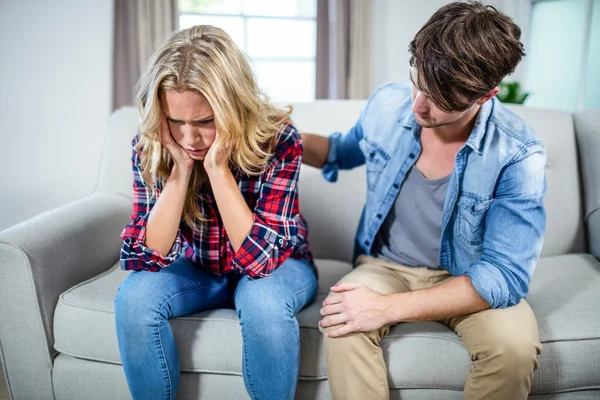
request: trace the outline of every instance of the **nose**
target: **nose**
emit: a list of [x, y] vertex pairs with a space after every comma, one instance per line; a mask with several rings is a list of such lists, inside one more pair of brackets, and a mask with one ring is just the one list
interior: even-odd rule
[[201, 136], [196, 127], [195, 127], [190, 124], [184, 124], [181, 128], [181, 132], [183, 136], [185, 142], [193, 146], [202, 139]]
[[421, 91], [417, 91], [413, 102], [412, 107], [413, 112], [418, 113], [426, 114], [427, 113], [429, 109], [428, 102], [426, 96], [422, 95]]

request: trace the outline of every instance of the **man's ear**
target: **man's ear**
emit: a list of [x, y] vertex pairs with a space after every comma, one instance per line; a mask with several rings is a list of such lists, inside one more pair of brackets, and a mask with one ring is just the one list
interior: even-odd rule
[[499, 87], [497, 85], [495, 88], [490, 91], [485, 95], [476, 101], [475, 103], [479, 105], [482, 105], [489, 100], [495, 96], [499, 91]]

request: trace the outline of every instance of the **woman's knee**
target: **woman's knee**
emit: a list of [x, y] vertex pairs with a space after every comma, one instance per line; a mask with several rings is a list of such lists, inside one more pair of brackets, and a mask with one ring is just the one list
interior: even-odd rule
[[132, 272], [121, 285], [118, 290], [114, 300], [114, 309], [117, 320], [131, 323], [137, 321], [142, 321], [149, 318], [154, 318], [160, 311], [158, 304], [156, 304], [158, 298], [157, 294], [161, 292], [158, 277], [156, 273], [146, 272]]
[[268, 282], [269, 278], [265, 278], [260, 280], [253, 280], [246, 282], [241, 290], [237, 290], [235, 296], [235, 303], [237, 312], [241, 322], [248, 324], [255, 324], [258, 326], [274, 326], [272, 323], [276, 321], [289, 320], [294, 320], [294, 304], [293, 293], [287, 288]]

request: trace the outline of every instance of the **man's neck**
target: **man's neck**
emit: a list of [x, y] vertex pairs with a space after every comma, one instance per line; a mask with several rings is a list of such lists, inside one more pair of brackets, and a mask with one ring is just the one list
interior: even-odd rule
[[467, 141], [471, 133], [481, 106], [476, 104], [464, 115], [459, 119], [449, 124], [431, 128], [422, 128], [428, 130], [438, 139], [446, 143], [461, 142], [463, 143]]

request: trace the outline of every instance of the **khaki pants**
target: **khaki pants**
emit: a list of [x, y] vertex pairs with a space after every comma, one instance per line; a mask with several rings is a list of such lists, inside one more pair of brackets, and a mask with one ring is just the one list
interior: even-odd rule
[[[536, 319], [529, 305], [523, 300], [518, 305], [504, 309], [490, 309], [468, 315], [438, 321], [456, 332], [468, 351], [472, 361], [463, 394], [465, 399], [508, 400], [526, 399], [530, 390], [533, 372], [537, 367], [537, 356], [541, 351], [541, 345], [538, 339], [538, 328]], [[353, 399], [389, 399], [387, 372], [382, 350], [379, 345], [381, 340], [389, 331], [389, 325], [375, 331], [350, 334], [339, 338], [324, 337], [329, 384], [334, 399], [346, 400]], [[424, 268], [410, 268], [373, 257], [361, 256], [357, 261], [357, 267], [340, 281], [363, 284], [382, 294], [405, 292], [431, 287], [453, 278], [447, 271]]]

